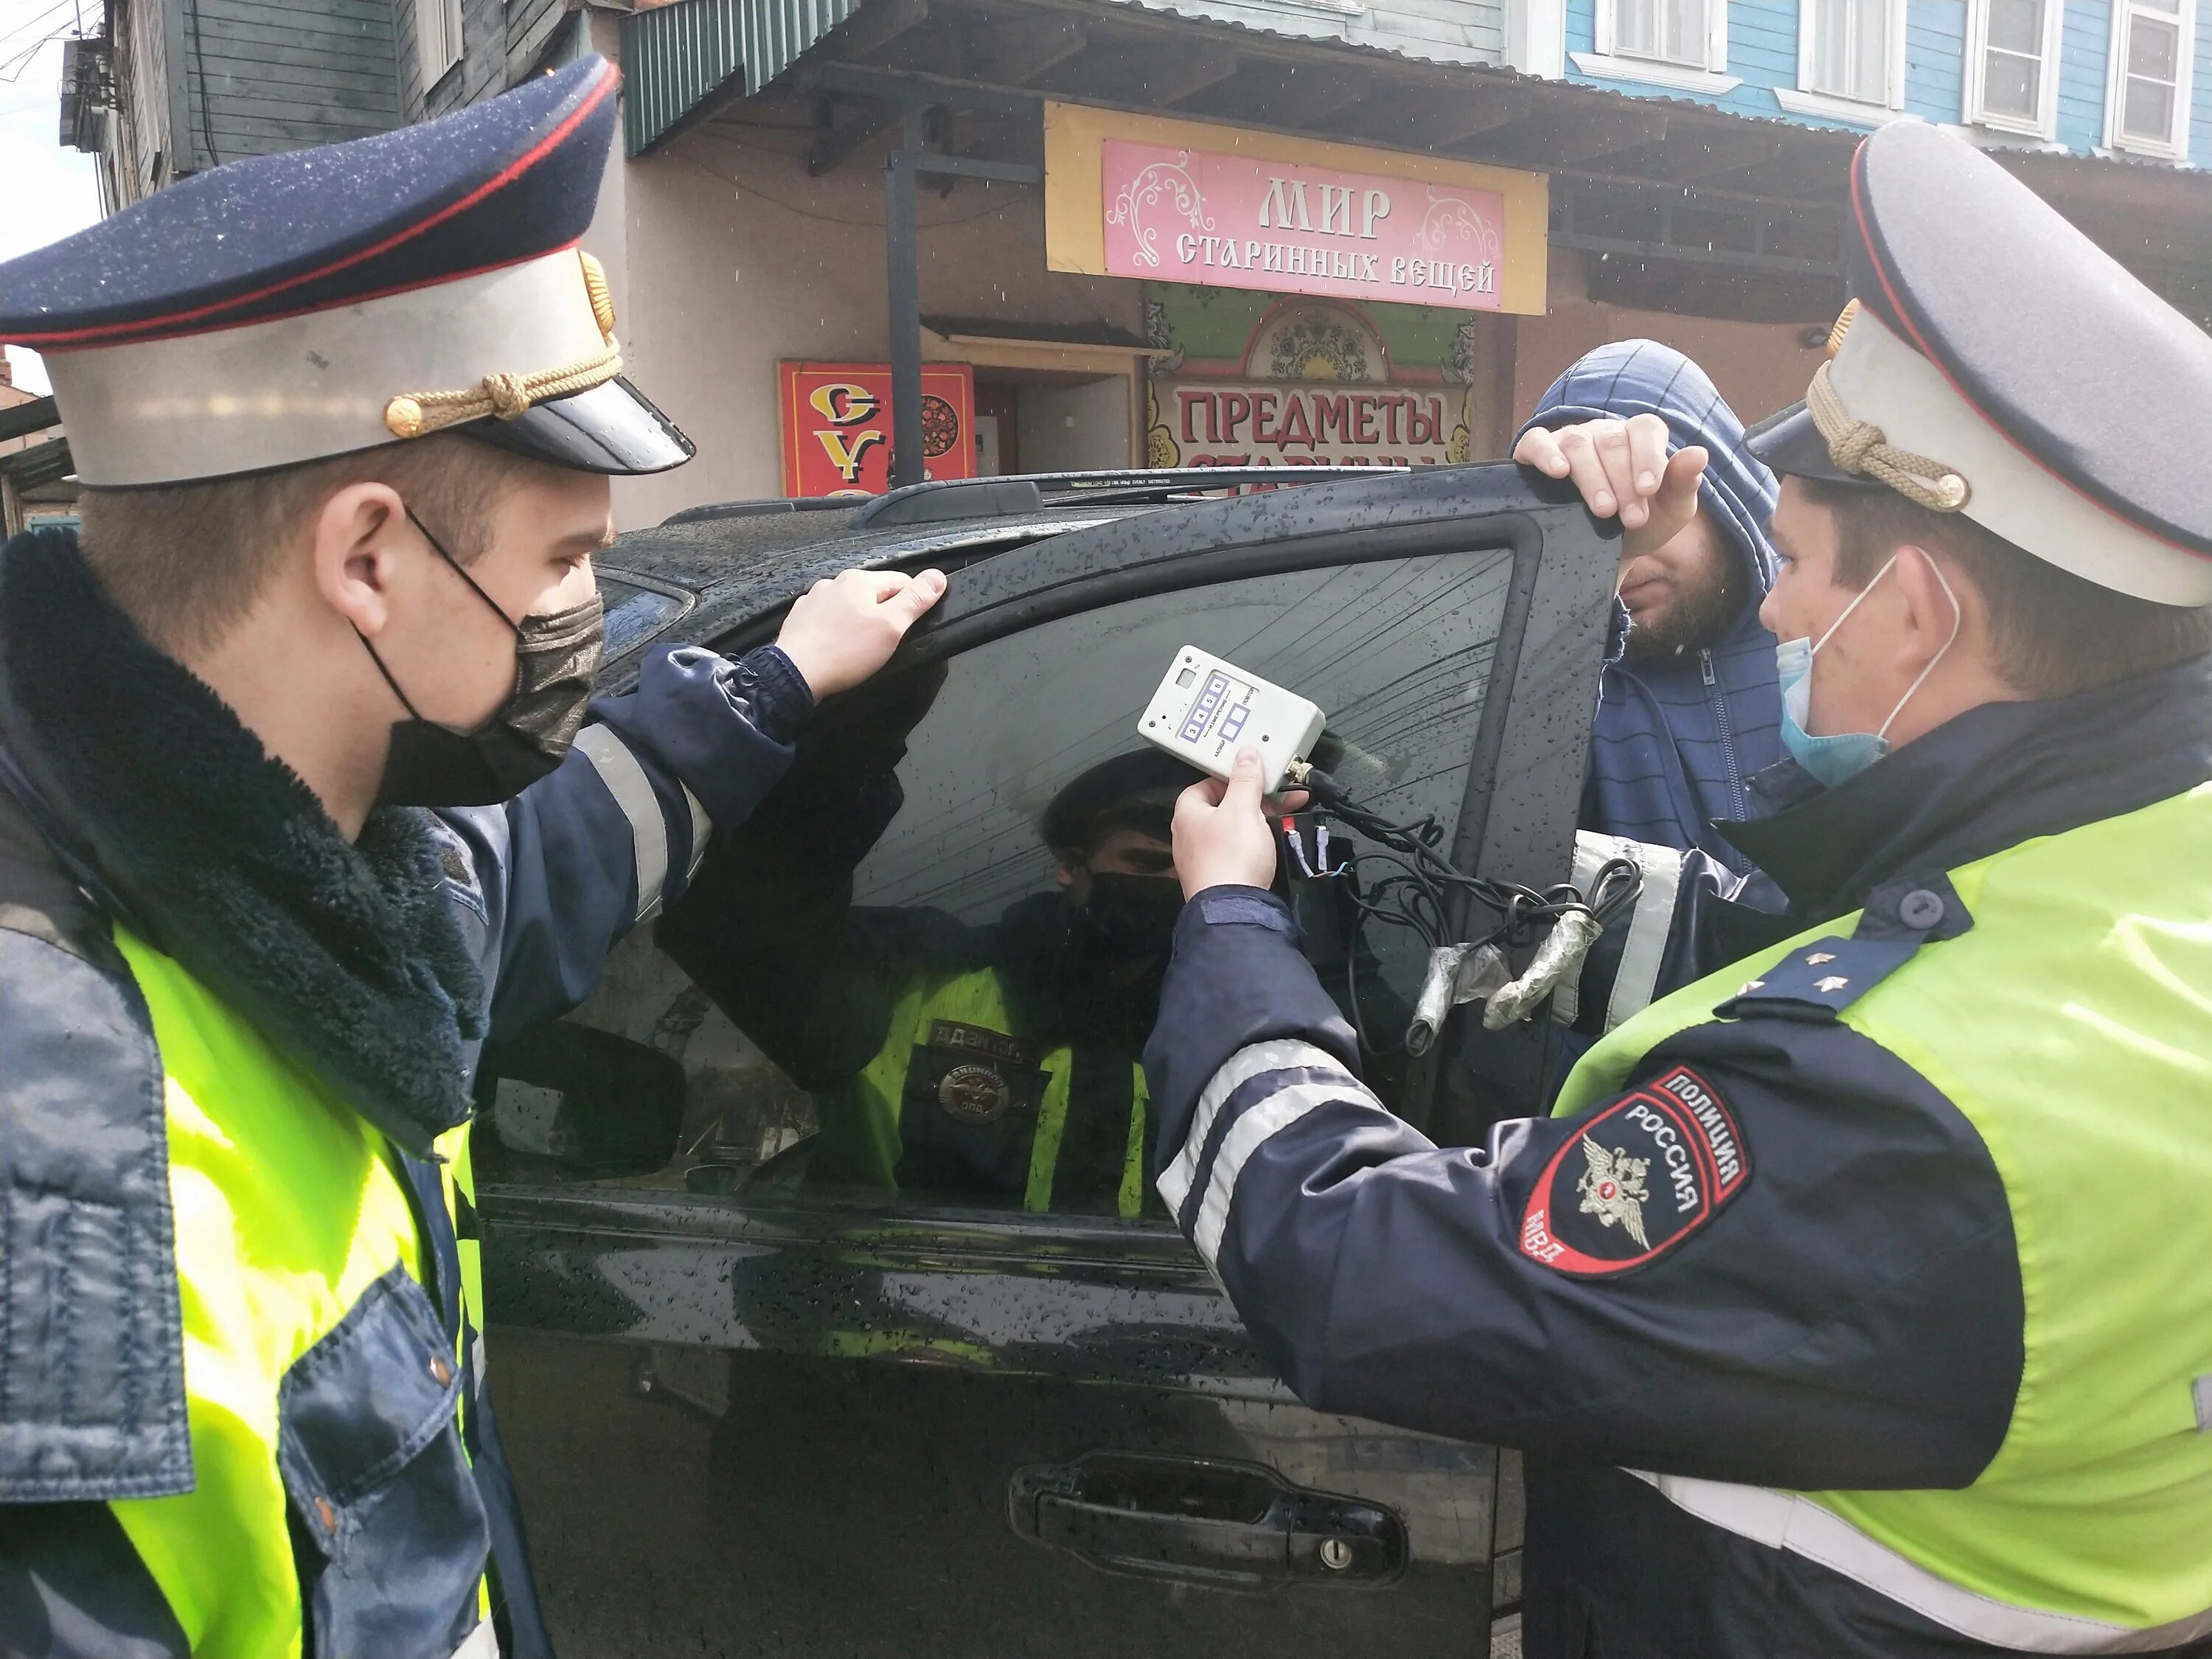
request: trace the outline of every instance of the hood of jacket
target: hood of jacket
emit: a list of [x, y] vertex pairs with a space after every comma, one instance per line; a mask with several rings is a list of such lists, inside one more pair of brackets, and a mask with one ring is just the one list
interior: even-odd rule
[[1778, 500], [1777, 479], [1746, 447], [1743, 424], [1705, 372], [1681, 353], [1651, 340], [1633, 340], [1603, 346], [1583, 356], [1553, 384], [1522, 429], [1557, 427], [1583, 420], [1656, 414], [1668, 424], [1669, 454], [1690, 444], [1704, 447], [1710, 456], [1700, 489], [1700, 505], [1732, 553], [1744, 601], [1710, 647], [1632, 664], [1625, 658], [1628, 616], [1620, 608], [1602, 681], [1583, 803], [1583, 828], [1685, 850], [1698, 847], [1740, 872], [1747, 866], [1741, 853], [1711, 828], [1717, 819], [1742, 819], [1756, 810], [1748, 780], [1783, 758], [1773, 641], [1756, 615], [1775, 574], [1776, 560], [1765, 528]]
[[1743, 423], [1703, 369], [1679, 351], [1646, 338], [1602, 345], [1577, 360], [1545, 392], [1522, 431], [1538, 427], [1551, 428], [1587, 420], [1656, 414], [1668, 426], [1670, 454], [1687, 446], [1704, 446], [1710, 456], [1700, 489], [1700, 506], [1724, 534], [1745, 585], [1747, 610], [1755, 612], [1774, 580], [1776, 558], [1765, 529], [1776, 506], [1778, 487], [1774, 475], [1747, 450]]

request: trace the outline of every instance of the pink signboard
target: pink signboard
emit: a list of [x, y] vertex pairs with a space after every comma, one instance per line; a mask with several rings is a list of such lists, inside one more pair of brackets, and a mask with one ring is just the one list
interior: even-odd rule
[[1502, 281], [1504, 203], [1496, 192], [1109, 138], [1102, 143], [1105, 262], [1109, 274], [1204, 285], [1475, 309], [1498, 309]]

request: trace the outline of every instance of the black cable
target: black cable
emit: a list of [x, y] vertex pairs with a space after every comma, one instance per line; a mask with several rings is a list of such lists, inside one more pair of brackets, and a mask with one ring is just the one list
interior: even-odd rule
[[1562, 884], [1540, 892], [1523, 885], [1468, 875], [1452, 866], [1434, 849], [1443, 833], [1432, 813], [1412, 824], [1395, 823], [1355, 801], [1328, 773], [1310, 768], [1298, 784], [1308, 790], [1314, 802], [1370, 840], [1389, 848], [1417, 868], [1424, 893], [1443, 915], [1445, 891], [1463, 893], [1496, 914], [1500, 924], [1482, 943], [1500, 942], [1513, 947], [1531, 944], [1540, 928], [1574, 912], [1589, 915], [1603, 926], [1632, 904], [1641, 885], [1641, 872], [1631, 860], [1609, 860], [1592, 884], [1593, 903], [1571, 884]]
[[[1534, 941], [1537, 931], [1571, 914], [1587, 915], [1602, 930], [1632, 909], [1642, 890], [1642, 871], [1634, 860], [1621, 856], [1608, 860], [1594, 873], [1587, 895], [1569, 883], [1542, 890], [1467, 875], [1433, 850], [1443, 832], [1432, 813], [1411, 824], [1390, 821], [1353, 801], [1328, 773], [1310, 768], [1301, 783], [1313, 803], [1376, 844], [1359, 846], [1340, 869], [1322, 872], [1346, 879], [1346, 895], [1357, 915], [1413, 932], [1431, 953], [1443, 945], [1450, 933], [1446, 891], [1463, 892], [1498, 915], [1498, 926], [1476, 945], [1497, 943], [1522, 947]], [[1362, 928], [1355, 921], [1346, 945], [1345, 975], [1346, 1006], [1362, 1053], [1378, 1056], [1399, 1051], [1376, 1047], [1366, 1029], [1359, 997], [1356, 967]], [[1361, 886], [1360, 871], [1369, 862], [1392, 866], [1399, 872]]]
[[222, 165], [213, 138], [210, 114], [210, 82], [204, 62], [200, 18], [198, 0], [187, 0], [187, 10], [191, 29], [193, 54], [200, 84], [200, 112], [201, 132], [211, 167]]

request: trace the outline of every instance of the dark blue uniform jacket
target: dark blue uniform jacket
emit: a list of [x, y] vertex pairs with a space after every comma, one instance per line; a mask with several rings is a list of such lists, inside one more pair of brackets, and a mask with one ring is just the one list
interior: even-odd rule
[[[1577, 1141], [1597, 1113], [1504, 1122], [1482, 1146], [1437, 1148], [1362, 1085], [1354, 1036], [1299, 952], [1287, 912], [1263, 890], [1218, 887], [1186, 907], [1146, 1062], [1159, 1115], [1163, 1192], [1273, 1364], [1314, 1407], [1525, 1449], [1528, 1473], [1526, 1651], [1534, 1659], [1960, 1655], [1987, 1651], [1802, 1557], [1746, 1540], [1680, 1510], [1626, 1469], [1800, 1490], [1962, 1486], [1976, 1479], [2005, 1437], [2022, 1367], [2022, 1291], [2005, 1194], [1989, 1152], [1965, 1118], [1923, 1076], [1837, 1021], [1814, 990], [1778, 976], [1650, 1052], [1626, 1081], [1720, 1152], [1709, 1188], [1683, 1221], [1656, 1203], [1638, 1239], [1583, 1207], [1607, 1202], [1607, 1171]], [[1921, 946], [1974, 925], [1943, 872], [2021, 842], [2148, 805], [2212, 778], [2212, 658], [2075, 697], [1973, 709], [1845, 783], [1731, 833], [1787, 896], [1794, 929], [1865, 908], [1837, 969], [1863, 988]], [[1683, 1102], [1720, 1104], [1700, 1131], [1676, 1112]]]

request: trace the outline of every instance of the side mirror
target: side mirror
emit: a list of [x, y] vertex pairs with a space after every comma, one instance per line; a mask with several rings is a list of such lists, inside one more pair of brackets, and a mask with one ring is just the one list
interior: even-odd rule
[[603, 1180], [654, 1173], [666, 1167], [676, 1156], [684, 1109], [686, 1081], [682, 1066], [669, 1054], [618, 1036], [565, 1020], [537, 1026], [509, 1042], [487, 1047], [479, 1067], [476, 1094], [480, 1114], [474, 1154], [492, 1176], [524, 1174], [532, 1164], [550, 1164], [567, 1180]]

